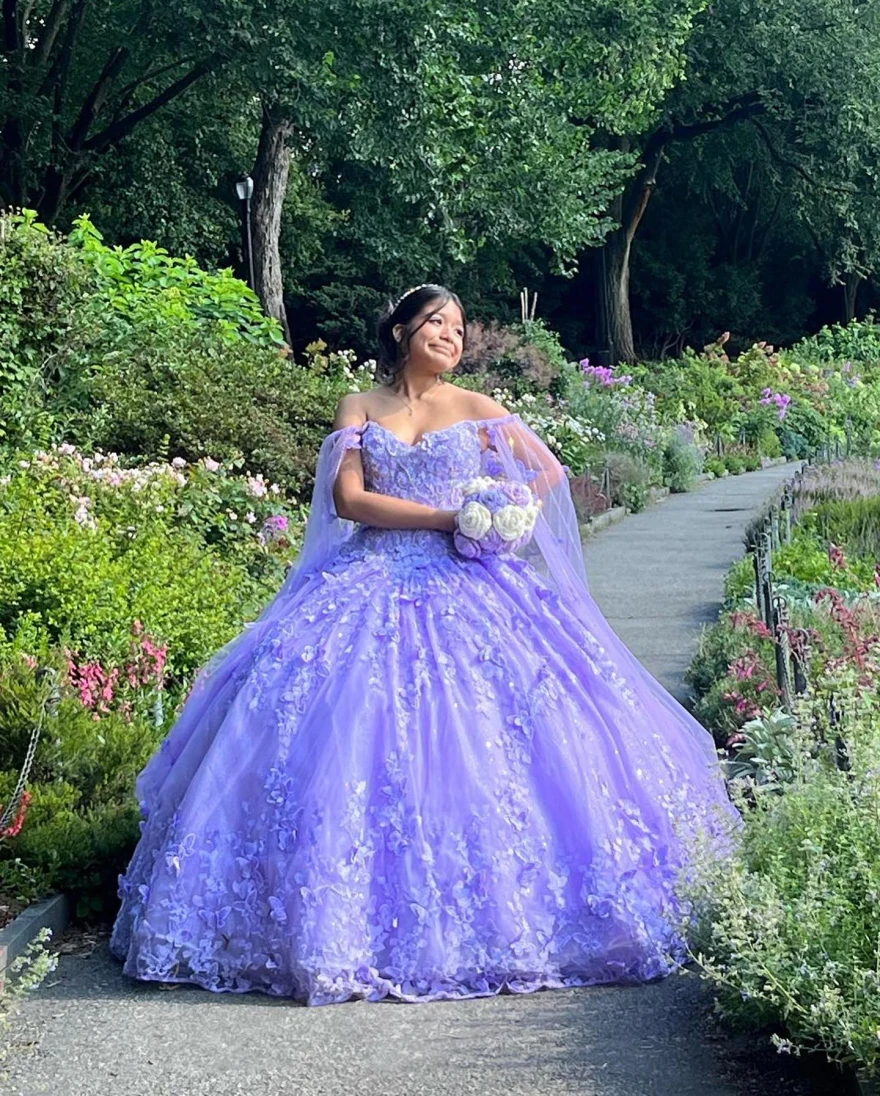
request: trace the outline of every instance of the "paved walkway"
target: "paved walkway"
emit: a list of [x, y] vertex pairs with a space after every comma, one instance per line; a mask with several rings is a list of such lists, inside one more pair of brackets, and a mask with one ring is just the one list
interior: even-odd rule
[[[20, 1040], [37, 1048], [17, 1054], [6, 1091], [12, 1096], [328, 1096], [377, 1091], [386, 1096], [532, 1096], [557, 1093], [605, 1096], [817, 1096], [842, 1091], [797, 1079], [793, 1065], [750, 1039], [732, 1041], [714, 1028], [706, 989], [690, 974], [645, 987], [541, 991], [537, 994], [418, 1005], [358, 1002], [312, 1009], [256, 995], [215, 995], [188, 986], [171, 992], [123, 979], [103, 940], [91, 954], [63, 956], [58, 972], [26, 1003]], [[666, 685], [678, 689], [701, 623], [716, 615], [724, 570], [741, 551], [741, 533], [752, 512], [793, 469], [789, 466], [708, 484], [693, 494], [675, 497], [604, 532], [586, 548], [593, 593], [629, 646]]]

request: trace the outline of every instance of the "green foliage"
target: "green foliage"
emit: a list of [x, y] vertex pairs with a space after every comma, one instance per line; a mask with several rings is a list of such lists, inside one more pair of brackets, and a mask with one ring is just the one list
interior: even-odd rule
[[[18, 858], [40, 873], [50, 883], [53, 890], [68, 890], [77, 894], [77, 916], [85, 916], [113, 908], [118, 874], [124, 870], [139, 833], [139, 811], [132, 793], [133, 776], [123, 801], [104, 800], [90, 803], [74, 785], [63, 781], [48, 783], [35, 782], [30, 787], [32, 798], [21, 833], [5, 842], [0, 855]], [[156, 745], [156, 740], [137, 735], [138, 728], [133, 728], [130, 744], [138, 746], [136, 757], [144, 757], [144, 744]], [[15, 773], [0, 773], [0, 797], [8, 796], [14, 783]]]
[[[10, 768], [0, 774], [0, 802], [9, 801], [35, 723], [43, 726], [28, 787], [32, 797], [20, 834], [0, 843], [0, 884], [33, 899], [54, 888], [75, 890], [81, 916], [113, 908], [117, 876], [124, 869], [138, 835], [139, 814], [133, 794], [135, 778], [168, 732], [196, 670], [270, 599], [284, 577], [285, 563], [299, 542], [299, 514], [286, 515], [274, 488], [260, 477], [207, 461], [191, 468], [184, 461], [126, 469], [111, 454], [86, 457], [68, 445], [13, 462], [14, 470], [0, 482], [0, 734], [0, 756]], [[268, 534], [268, 519], [287, 519], [286, 535]], [[52, 705], [53, 681], [60, 681], [60, 694]]]
[[[0, 247], [10, 262], [0, 265], [0, 325], [8, 334], [0, 345], [0, 362], [8, 360], [7, 383], [0, 382], [0, 425], [8, 448], [67, 438], [87, 449], [101, 448], [141, 459], [164, 458], [170, 452], [194, 461], [205, 454], [219, 460], [241, 457], [253, 471], [260, 471], [302, 495], [309, 494], [315, 454], [340, 396], [365, 382], [346, 355], [326, 354], [319, 343], [299, 367], [279, 353], [279, 325], [264, 318], [254, 294], [225, 271], [213, 275], [200, 270], [190, 258], [177, 261], [147, 242], [124, 249], [105, 247], [87, 219], [80, 218], [69, 240], [49, 233], [27, 213], [0, 217]], [[54, 290], [41, 305], [46, 284]]]
[[755, 584], [754, 562], [751, 554], [747, 554], [732, 564], [725, 577], [724, 592], [726, 605], [733, 606], [739, 601], [753, 593]]
[[141, 457], [160, 458], [170, 452], [194, 462], [204, 455], [231, 461], [240, 456], [251, 470], [259, 471], [302, 498], [310, 492], [316, 452], [323, 437], [330, 429], [337, 400], [351, 389], [351, 383], [336, 360], [323, 369], [296, 365], [269, 349], [247, 345], [239, 346], [234, 354], [209, 331], [200, 328], [179, 330], [144, 322], [120, 342], [111, 336], [103, 346], [90, 346], [91, 378], [88, 385], [88, 406], [69, 417], [67, 434], [85, 449], [100, 448]]
[[691, 947], [704, 977], [713, 983], [725, 1016], [757, 1026], [784, 1024], [786, 1035], [773, 1037], [779, 1048], [796, 1053], [817, 1048], [836, 1061], [864, 1067], [871, 1076], [880, 1072], [880, 1049], [876, 1019], [880, 1002], [875, 943], [880, 936], [880, 861], [876, 855], [880, 834], [880, 772], [876, 763], [880, 744], [880, 716], [875, 698], [847, 721], [848, 772], [835, 766], [833, 750], [815, 751], [814, 744], [795, 734], [789, 739], [786, 780], [754, 795], [751, 807], [745, 810], [743, 831], [730, 856], [717, 859], [703, 853], [697, 857], [686, 891], [691, 903], [689, 931]]
[[677, 432], [669, 438], [663, 451], [663, 473], [666, 484], [673, 493], [685, 492], [693, 489], [703, 466], [703, 453], [688, 437]]
[[803, 338], [791, 348], [791, 355], [800, 360], [813, 361], [825, 364], [845, 360], [864, 363], [873, 367], [880, 366], [880, 326], [874, 313], [870, 313], [864, 320], [854, 320], [846, 324], [838, 323], [823, 327], [817, 334]]
[[792, 781], [796, 776], [798, 727], [797, 718], [779, 708], [769, 713], [744, 723], [739, 731], [736, 751], [732, 759], [727, 760], [724, 766], [726, 778], [730, 781], [742, 781], [751, 790], [757, 786], [763, 790], [781, 791], [783, 785]]
[[49, 437], [52, 429], [51, 396], [58, 379], [57, 352], [69, 340], [76, 337], [81, 322], [76, 308], [96, 288], [94, 275], [77, 251], [63, 246], [62, 241], [37, 222], [33, 213], [25, 212], [19, 215], [0, 215], [0, 446], [41, 444]]
[[724, 460], [716, 455], [712, 455], [707, 457], [704, 462], [704, 472], [711, 472], [716, 478], [721, 478], [728, 474]]
[[[13, 1019], [16, 1013], [16, 1004], [29, 992], [37, 988], [57, 968], [58, 956], [48, 950], [48, 946], [53, 930], [45, 927], [40, 929], [34, 938], [26, 947], [24, 953], [11, 963], [4, 989], [0, 994], [0, 1071], [19, 1047], [20, 1040], [8, 1038], [14, 1031]], [[0, 1072], [0, 1076], [6, 1077], [5, 1072]]]
[[87, 263], [96, 273], [96, 306], [101, 313], [108, 307], [135, 326], [149, 320], [177, 327], [207, 325], [227, 344], [234, 345], [242, 340], [263, 346], [283, 346], [282, 332], [277, 322], [266, 317], [254, 292], [228, 270], [211, 273], [202, 270], [191, 256], [180, 258], [170, 256], [166, 250], [147, 240], [122, 248], [103, 245], [103, 238], [85, 214], [76, 219], [67, 239], [74, 248], [80, 248]]
[[0, 627], [13, 636], [21, 627], [52, 642], [70, 645], [86, 656], [119, 662], [128, 652], [132, 622], [139, 619], [148, 632], [169, 645], [169, 670], [186, 676], [239, 630], [242, 619], [253, 613], [284, 574], [284, 544], [260, 541], [265, 518], [283, 510], [267, 484], [253, 476], [240, 479], [219, 467], [213, 472], [205, 464], [184, 472], [181, 464], [126, 469], [102, 453], [86, 458], [67, 445], [65, 451], [39, 452], [15, 465], [0, 496]]
[[832, 586], [838, 589], [867, 591], [874, 588], [874, 575], [875, 561], [848, 556], [844, 566], [839, 566], [829, 553], [828, 544], [812, 532], [809, 522], [802, 528], [797, 529], [791, 543], [783, 546], [774, 554], [773, 563], [774, 572], [781, 581], [794, 580], [815, 587]]
[[818, 451], [828, 437], [828, 425], [819, 411], [803, 402], [798, 402], [790, 407], [780, 434], [780, 441], [784, 455], [789, 459], [805, 459]]
[[880, 561], [880, 496], [872, 498], [828, 501], [820, 504], [810, 514], [811, 526], [822, 540], [846, 547], [847, 554], [859, 557], [872, 565]]
[[611, 488], [611, 505], [624, 506], [636, 514], [645, 508], [650, 494], [650, 470], [630, 453], [613, 451], [606, 454]]

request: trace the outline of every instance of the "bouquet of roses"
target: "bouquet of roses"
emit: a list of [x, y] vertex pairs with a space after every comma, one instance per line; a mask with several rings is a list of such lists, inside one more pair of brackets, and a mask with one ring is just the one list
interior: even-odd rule
[[456, 528], [453, 534], [455, 549], [466, 558], [473, 559], [488, 555], [512, 553], [530, 541], [542, 503], [535, 498], [527, 485], [511, 480], [501, 480], [485, 476], [474, 479], [463, 485], [463, 503], [456, 517]]

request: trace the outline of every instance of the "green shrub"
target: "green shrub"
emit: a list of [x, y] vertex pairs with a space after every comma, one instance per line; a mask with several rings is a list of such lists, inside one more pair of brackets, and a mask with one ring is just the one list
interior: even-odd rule
[[608, 463], [611, 492], [611, 504], [615, 506], [626, 506], [632, 513], [637, 513], [644, 509], [650, 496], [650, 475], [648, 469], [638, 460], [626, 453], [610, 452], [605, 455]]
[[748, 553], [732, 564], [725, 577], [724, 586], [725, 604], [729, 607], [734, 607], [743, 599], [754, 596], [755, 581], [754, 560], [752, 554]]
[[722, 458], [725, 467], [730, 474], [735, 475], [742, 474], [746, 469], [745, 461], [744, 457], [731, 453], [727, 453]]
[[43, 444], [52, 436], [53, 422], [51, 411], [52, 398], [61, 379], [56, 354], [77, 333], [82, 323], [78, 308], [96, 288], [95, 274], [77, 250], [69, 247], [36, 221], [35, 213], [0, 214], [0, 446], [26, 446]]
[[772, 429], [765, 429], [761, 431], [756, 440], [757, 448], [760, 455], [772, 458], [776, 458], [783, 455], [782, 447], [778, 433]]
[[147, 241], [125, 249], [106, 247], [87, 219], [81, 218], [67, 239], [49, 232], [27, 214], [0, 216], [0, 445], [11, 451], [68, 439], [85, 449], [102, 448], [144, 459], [179, 455], [194, 460], [204, 455], [226, 460], [241, 454], [252, 470], [262, 472], [305, 497], [310, 491], [316, 450], [330, 428], [339, 396], [372, 383], [372, 368], [356, 369], [350, 354], [324, 354], [324, 344], [315, 343], [299, 366], [282, 355], [280, 326], [263, 315], [255, 295], [228, 271], [202, 272], [191, 258], [175, 259]]
[[[32, 783], [29, 789], [32, 797], [20, 834], [4, 841], [0, 848], [0, 861], [16, 859], [26, 864], [53, 890], [67, 890], [76, 893], [78, 917], [114, 909], [118, 874], [124, 870], [139, 835], [140, 812], [134, 796], [130, 794], [122, 801], [105, 801], [88, 806], [77, 788], [65, 781], [50, 784]], [[0, 773], [0, 800], [11, 793], [17, 773]]]
[[693, 489], [703, 466], [703, 457], [701, 451], [690, 438], [677, 431], [668, 440], [663, 451], [663, 469], [664, 481], [673, 493], [685, 492]]
[[726, 465], [723, 458], [714, 455], [706, 458], [704, 465], [704, 471], [712, 473], [717, 478], [721, 478], [728, 474]]
[[[241, 476], [221, 465], [155, 464], [126, 469], [112, 454], [87, 457], [66, 445], [22, 458], [0, 486], [0, 628], [11, 637], [24, 627], [39, 648], [29, 652], [37, 657], [50, 646], [65, 644], [84, 657], [119, 665], [128, 655], [134, 621], [168, 647], [168, 675], [187, 677], [212, 653], [239, 631], [279, 587], [299, 538], [299, 510], [289, 511], [281, 504], [280, 489], [253, 475]], [[289, 523], [285, 538], [266, 528], [269, 520]]]
[[872, 312], [863, 320], [854, 320], [847, 324], [836, 324], [824, 327], [815, 335], [803, 339], [792, 347], [790, 353], [799, 360], [823, 363], [848, 360], [869, 365], [880, 365], [880, 329], [875, 316]]
[[874, 588], [874, 562], [843, 554], [843, 566], [836, 562], [826, 543], [813, 530], [811, 521], [797, 528], [791, 542], [781, 547], [773, 554], [773, 570], [778, 580], [786, 581], [793, 579], [815, 588], [830, 586], [843, 590], [867, 591]]
[[199, 326], [181, 331], [154, 328], [147, 320], [120, 341], [110, 340], [103, 348], [93, 345], [89, 350], [96, 367], [90, 370], [87, 407], [67, 417], [67, 435], [85, 449], [99, 448], [138, 457], [158, 459], [169, 453], [194, 461], [205, 455], [223, 461], [240, 455], [251, 470], [261, 472], [305, 500], [310, 495], [317, 452], [332, 424], [336, 403], [353, 385], [344, 370], [345, 359], [315, 354], [310, 362], [300, 366], [263, 347], [244, 344], [233, 355], [223, 341]]
[[848, 722], [848, 772], [836, 767], [830, 749], [815, 755], [812, 742], [793, 739], [793, 778], [769, 791], [757, 792], [745, 814], [741, 840], [730, 857], [718, 859], [698, 854], [686, 891], [692, 903], [688, 928], [691, 947], [704, 976], [713, 983], [724, 1016], [755, 1026], [783, 1025], [787, 1034], [772, 1036], [778, 1048], [791, 1051], [820, 1050], [836, 1061], [863, 1067], [874, 1077], [880, 1072], [880, 1042], [877, 1035], [880, 994], [876, 948], [880, 933], [880, 858], [876, 855], [880, 840], [880, 721], [876, 699]]

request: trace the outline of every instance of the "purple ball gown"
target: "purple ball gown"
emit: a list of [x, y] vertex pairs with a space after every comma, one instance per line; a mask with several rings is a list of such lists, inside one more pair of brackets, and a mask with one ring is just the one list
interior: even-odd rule
[[[332, 433], [322, 449], [304, 561], [264, 615], [226, 647], [198, 677], [173, 729], [138, 779], [142, 835], [118, 891], [122, 901], [110, 946], [132, 978], [197, 984], [213, 991], [260, 991], [322, 1006], [355, 998], [423, 1001], [653, 979], [672, 971], [685, 954], [675, 926], [677, 871], [686, 858], [681, 836], [698, 826], [729, 833], [736, 813], [727, 797], [710, 736], [644, 669], [613, 632], [581, 581], [560, 579], [559, 544], [572, 533], [573, 512], [564, 475], [548, 490], [534, 562], [513, 555], [467, 560], [456, 553], [449, 533], [358, 526], [336, 519], [329, 496], [338, 462], [347, 449], [360, 448], [367, 488], [449, 509], [461, 505], [461, 484], [500, 462], [514, 471], [512, 440], [497, 444], [507, 425], [520, 434], [519, 456], [538, 454], [544, 485], [561, 466], [516, 414], [501, 420], [464, 420], [409, 444], [375, 421]], [[318, 521], [342, 531], [322, 543]], [[556, 553], [557, 567], [541, 575], [538, 564]]]

